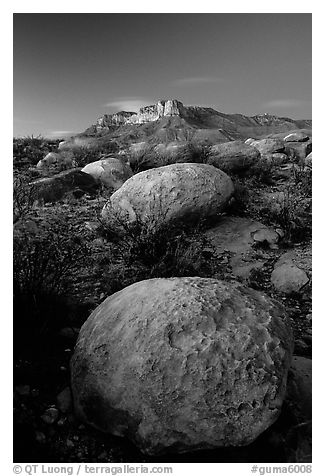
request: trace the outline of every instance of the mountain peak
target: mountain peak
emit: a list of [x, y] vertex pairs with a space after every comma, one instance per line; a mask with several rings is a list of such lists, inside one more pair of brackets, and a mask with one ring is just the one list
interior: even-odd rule
[[103, 129], [108, 129], [112, 126], [119, 126], [127, 124], [143, 124], [143, 123], [156, 121], [165, 116], [183, 116], [186, 108], [183, 106], [182, 102], [176, 99], [161, 99], [155, 104], [142, 107], [138, 112], [130, 112], [122, 111], [111, 114], [106, 114], [98, 119], [95, 125], [97, 132], [101, 131]]

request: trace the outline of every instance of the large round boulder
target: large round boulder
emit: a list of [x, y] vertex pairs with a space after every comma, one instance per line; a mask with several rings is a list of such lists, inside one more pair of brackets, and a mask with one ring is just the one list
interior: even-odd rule
[[254, 147], [259, 150], [260, 154], [263, 155], [267, 154], [280, 153], [284, 152], [285, 148], [285, 145], [283, 140], [279, 139], [265, 138], [265, 139], [256, 140], [250, 143], [249, 145]]
[[109, 157], [87, 164], [81, 171], [90, 175], [104, 187], [110, 189], [114, 191], [118, 190], [123, 184], [123, 183], [133, 175], [132, 171], [129, 165], [124, 161], [114, 157]]
[[232, 180], [222, 171], [210, 165], [191, 163], [179, 163], [140, 172], [129, 179], [112, 195], [102, 211], [102, 219], [108, 223], [133, 223], [138, 222], [156, 224], [178, 223], [190, 220], [204, 219], [215, 216], [225, 208], [234, 191]]
[[282, 305], [256, 290], [212, 279], [193, 277], [186, 278], [152, 279], [138, 282], [110, 296], [95, 309], [81, 329], [71, 362], [72, 389], [76, 414], [85, 422], [100, 430], [120, 436], [127, 436], [145, 453], [181, 452], [218, 447], [246, 445], [253, 441], [278, 418], [285, 393], [287, 374], [291, 359], [293, 344], [292, 332]]
[[215, 145], [210, 150], [208, 163], [228, 173], [241, 173], [245, 171], [255, 164], [260, 157], [260, 152], [255, 148], [243, 142], [238, 140]]

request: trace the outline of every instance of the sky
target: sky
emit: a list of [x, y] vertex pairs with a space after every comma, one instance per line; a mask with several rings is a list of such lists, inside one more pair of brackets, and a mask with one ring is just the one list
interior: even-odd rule
[[62, 137], [83, 131], [104, 114], [125, 110], [137, 111], [142, 106], [156, 103], [160, 99], [178, 99], [185, 105], [198, 105], [210, 107], [225, 113], [241, 113], [249, 116], [266, 113], [297, 119], [310, 119], [312, 115], [311, 105], [312, 91], [312, 15], [307, 13], [255, 13], [157, 14], [129, 13], [122, 14], [104, 13], [95, 14], [15, 13], [14, 17], [13, 44], [13, 56], [14, 136], [41, 135], [48, 137]]

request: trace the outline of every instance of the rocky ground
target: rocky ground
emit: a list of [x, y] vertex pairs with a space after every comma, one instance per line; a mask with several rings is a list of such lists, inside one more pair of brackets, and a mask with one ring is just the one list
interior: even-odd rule
[[[16, 236], [35, 236], [47, 231], [45, 224], [58, 221], [65, 233], [71, 231], [86, 247], [82, 260], [74, 267], [67, 280], [67, 293], [62, 293], [63, 305], [55, 303], [53, 315], [57, 321], [51, 330], [34, 346], [24, 344], [21, 336], [16, 340], [14, 352], [14, 462], [230, 462], [311, 462], [311, 416], [304, 407], [310, 400], [310, 369], [306, 371], [312, 355], [311, 272], [311, 240], [300, 238], [292, 227], [283, 226], [274, 220], [275, 215], [269, 204], [279, 201], [288, 188], [289, 182], [285, 175], [271, 183], [250, 187], [249, 201], [243, 206], [247, 196], [242, 181], [237, 189], [237, 203], [225, 214], [220, 215], [214, 227], [200, 229], [195, 239], [204, 262], [201, 271], [204, 276], [215, 277], [229, 282], [240, 281], [283, 302], [293, 327], [295, 342], [295, 365], [289, 375], [288, 392], [280, 418], [250, 446], [147, 458], [127, 440], [103, 434], [82, 424], [74, 415], [71, 396], [69, 363], [80, 327], [92, 310], [110, 294], [145, 276], [147, 268], [143, 271], [139, 263], [128, 263], [128, 268], [121, 271], [121, 251], [116, 244], [112, 244], [102, 231], [99, 213], [106, 199], [102, 196], [95, 198], [88, 195], [65, 199], [53, 204], [39, 205], [28, 212], [15, 226]], [[25, 310], [21, 305], [15, 311], [20, 316], [18, 327]], [[302, 394], [304, 401], [296, 403]]]

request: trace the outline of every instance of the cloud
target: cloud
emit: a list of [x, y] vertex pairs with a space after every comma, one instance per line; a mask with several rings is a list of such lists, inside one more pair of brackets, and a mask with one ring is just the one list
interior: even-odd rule
[[280, 108], [295, 107], [299, 107], [307, 103], [303, 100], [291, 99], [275, 99], [277, 100], [272, 100], [264, 103], [262, 107], [273, 108]]
[[55, 138], [68, 137], [77, 133], [75, 131], [59, 130], [51, 130], [53, 131], [49, 131], [46, 133], [46, 137], [51, 138]]
[[138, 112], [140, 108], [149, 104], [153, 104], [153, 103], [150, 99], [142, 98], [126, 97], [122, 97], [124, 98], [118, 98], [115, 100], [111, 102], [104, 104], [104, 107], [106, 107], [114, 109], [114, 112], [122, 111], [137, 112]]
[[195, 84], [206, 83], [204, 84], [213, 83], [219, 83], [224, 81], [223, 78], [217, 77], [207, 76], [203, 76], [201, 77], [191, 77], [178, 79], [174, 81], [173, 82], [174, 85], [178, 85], [179, 86]]

